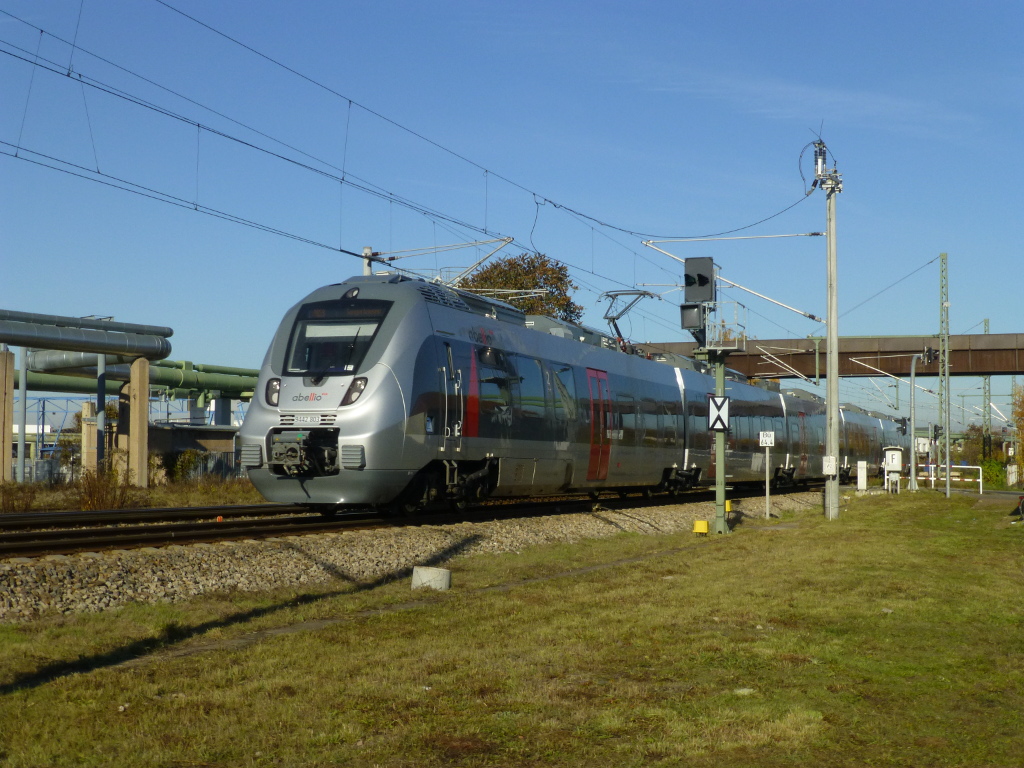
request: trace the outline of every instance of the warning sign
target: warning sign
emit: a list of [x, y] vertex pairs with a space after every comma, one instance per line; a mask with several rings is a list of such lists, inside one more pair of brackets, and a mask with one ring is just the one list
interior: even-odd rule
[[728, 431], [729, 427], [729, 397], [725, 396], [719, 397], [713, 395], [709, 395], [709, 406], [708, 427], [709, 431]]

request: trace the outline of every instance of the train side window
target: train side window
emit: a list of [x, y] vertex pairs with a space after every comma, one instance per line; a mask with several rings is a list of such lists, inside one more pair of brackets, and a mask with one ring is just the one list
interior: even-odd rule
[[516, 360], [519, 377], [520, 407], [520, 413], [524, 419], [544, 419], [546, 410], [546, 403], [543, 371], [539, 360], [522, 356], [518, 356]]
[[690, 443], [692, 448], [696, 450], [710, 450], [711, 444], [710, 433], [708, 429], [707, 418], [708, 417], [707, 406], [694, 403], [691, 407], [688, 426]]
[[510, 404], [510, 390], [507, 377], [499, 376], [487, 376], [480, 379], [480, 400], [482, 405], [486, 404], [492, 408], [497, 407], [508, 407]]
[[610, 415], [609, 436], [612, 440], [618, 440], [624, 445], [635, 445], [637, 437], [637, 427], [638, 415], [635, 400], [631, 394], [616, 391], [613, 395], [613, 407]]
[[577, 406], [575, 396], [575, 386], [571, 367], [555, 363], [551, 367], [552, 376], [551, 377], [556, 418], [560, 420], [575, 420], [577, 416]]
[[656, 447], [662, 442], [663, 428], [663, 420], [657, 403], [653, 399], [645, 398], [640, 403], [643, 414], [643, 433], [642, 437], [643, 443], [646, 447]]
[[503, 429], [511, 426], [513, 419], [512, 407], [513, 393], [516, 383], [508, 367], [508, 359], [503, 352], [492, 347], [483, 347], [476, 352], [479, 363], [479, 397], [480, 437], [496, 437], [501, 435]]
[[675, 446], [677, 441], [676, 434], [676, 420], [675, 416], [671, 411], [670, 405], [665, 403], [658, 403], [657, 408], [658, 433], [659, 437], [666, 446]]

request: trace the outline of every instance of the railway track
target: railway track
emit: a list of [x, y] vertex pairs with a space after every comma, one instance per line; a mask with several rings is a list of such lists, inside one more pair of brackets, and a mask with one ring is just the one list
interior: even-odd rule
[[[384, 516], [373, 510], [342, 513], [330, 518], [294, 505], [266, 504], [245, 506], [123, 510], [111, 511], [34, 513], [0, 516], [0, 559], [71, 554], [85, 552], [291, 536], [402, 526], [438, 525], [594, 511], [598, 507], [611, 510], [715, 500], [713, 492], [697, 491], [679, 497], [607, 494], [595, 502], [585, 496], [528, 501], [493, 502], [456, 512], [430, 512], [404, 516]], [[731, 498], [759, 496], [761, 491], [736, 488], [730, 492]]]

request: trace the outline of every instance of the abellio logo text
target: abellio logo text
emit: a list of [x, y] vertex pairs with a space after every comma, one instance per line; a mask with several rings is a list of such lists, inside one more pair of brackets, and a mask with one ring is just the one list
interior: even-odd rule
[[324, 392], [323, 393], [297, 394], [290, 399], [294, 402], [314, 402], [321, 401], [328, 393]]

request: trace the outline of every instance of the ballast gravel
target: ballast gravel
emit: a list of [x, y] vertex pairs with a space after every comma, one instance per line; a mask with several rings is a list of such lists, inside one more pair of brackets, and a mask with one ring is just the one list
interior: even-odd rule
[[[135, 602], [181, 601], [210, 592], [259, 591], [336, 581], [364, 584], [406, 577], [414, 565], [442, 565], [456, 556], [518, 551], [531, 546], [613, 536], [623, 532], [657, 535], [691, 530], [694, 519], [714, 520], [714, 502], [703, 502], [611, 511], [605, 510], [530, 518], [434, 526], [428, 525], [205, 544], [182, 545], [0, 561], [0, 622], [17, 623], [45, 615], [103, 611]], [[779, 495], [771, 499], [773, 512], [804, 510], [821, 504], [821, 493]], [[756, 517], [764, 513], [763, 497], [735, 501], [733, 511]]]

